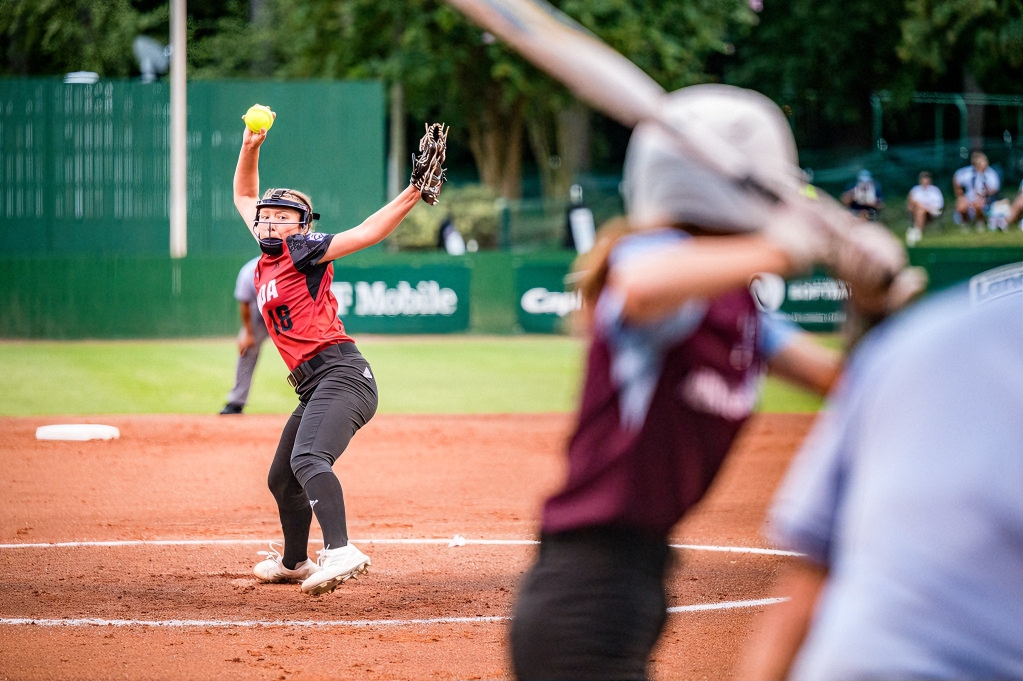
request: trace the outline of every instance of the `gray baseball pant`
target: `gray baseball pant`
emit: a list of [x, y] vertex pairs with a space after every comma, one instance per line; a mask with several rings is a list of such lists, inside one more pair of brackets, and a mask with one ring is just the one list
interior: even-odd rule
[[259, 356], [261, 346], [268, 337], [266, 326], [261, 317], [254, 317], [252, 321], [253, 333], [255, 342], [253, 346], [247, 349], [245, 353], [239, 357], [236, 370], [236, 381], [234, 386], [227, 396], [227, 402], [242, 405], [246, 404], [254, 370]]

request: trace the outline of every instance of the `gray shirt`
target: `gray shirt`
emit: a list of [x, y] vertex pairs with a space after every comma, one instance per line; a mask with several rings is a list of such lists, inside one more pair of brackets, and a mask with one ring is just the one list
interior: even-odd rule
[[240, 303], [248, 303], [254, 329], [258, 326], [266, 326], [257, 304], [257, 293], [254, 281], [255, 270], [259, 257], [257, 256], [243, 265], [238, 274], [234, 291], [234, 297]]
[[807, 553], [808, 559], [829, 568], [829, 577], [791, 679], [1023, 679], [1023, 298], [1019, 270], [992, 300], [973, 304], [965, 287], [937, 296], [877, 331], [857, 352], [832, 403], [789, 471], [771, 512], [768, 533], [782, 547]]

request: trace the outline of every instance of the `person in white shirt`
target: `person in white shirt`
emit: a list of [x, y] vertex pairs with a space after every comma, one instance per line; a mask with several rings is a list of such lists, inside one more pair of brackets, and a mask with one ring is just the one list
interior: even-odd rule
[[[1018, 194], [1013, 201], [1010, 208], [1009, 214], [1006, 221], [1008, 226], [1009, 226], [1023, 218], [1023, 182], [1021, 182]], [[1019, 226], [1023, 229], [1023, 223]]]
[[944, 198], [940, 188], [933, 184], [931, 174], [925, 171], [920, 173], [918, 180], [919, 183], [910, 190], [907, 200], [907, 207], [913, 218], [913, 226], [906, 232], [906, 241], [908, 246], [914, 246], [922, 237], [922, 232], [927, 223], [941, 215], [944, 205]]
[[984, 153], [977, 151], [971, 155], [971, 165], [956, 171], [953, 178], [953, 187], [956, 197], [956, 213], [954, 217], [957, 224], [983, 222], [990, 200], [1000, 190], [1000, 179], [997, 173], [989, 167], [988, 159]]

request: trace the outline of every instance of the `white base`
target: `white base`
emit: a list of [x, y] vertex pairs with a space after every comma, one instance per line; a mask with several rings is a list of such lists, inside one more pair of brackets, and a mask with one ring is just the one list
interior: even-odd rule
[[83, 441], [94, 440], [109, 440], [119, 438], [119, 431], [116, 427], [98, 424], [60, 424], [37, 427], [36, 434], [36, 440]]

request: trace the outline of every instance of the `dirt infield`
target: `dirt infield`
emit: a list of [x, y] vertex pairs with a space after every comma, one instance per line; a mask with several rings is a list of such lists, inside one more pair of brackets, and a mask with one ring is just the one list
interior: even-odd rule
[[[335, 468], [344, 486], [351, 537], [374, 560], [371, 574], [320, 598], [303, 597], [296, 585], [260, 585], [250, 576], [263, 540], [279, 536], [275, 507], [264, 480], [285, 416], [202, 417], [156, 416], [69, 420], [108, 423], [122, 429], [119, 441], [70, 443], [35, 441], [35, 427], [70, 419], [0, 418], [0, 679], [489, 679], [509, 676], [505, 639], [513, 593], [535, 550], [531, 545], [540, 500], [562, 476], [562, 445], [571, 421], [568, 415], [380, 416], [358, 435]], [[678, 543], [738, 547], [765, 547], [759, 530], [768, 500], [812, 415], [759, 415], [747, 430], [708, 498], [673, 534]], [[729, 678], [758, 606], [672, 613], [653, 665], [655, 678]], [[770, 597], [769, 583], [785, 556], [685, 549], [670, 585], [670, 606], [722, 605]], [[447, 546], [456, 533], [470, 541], [467, 546]], [[75, 541], [76, 546], [30, 546]]]

